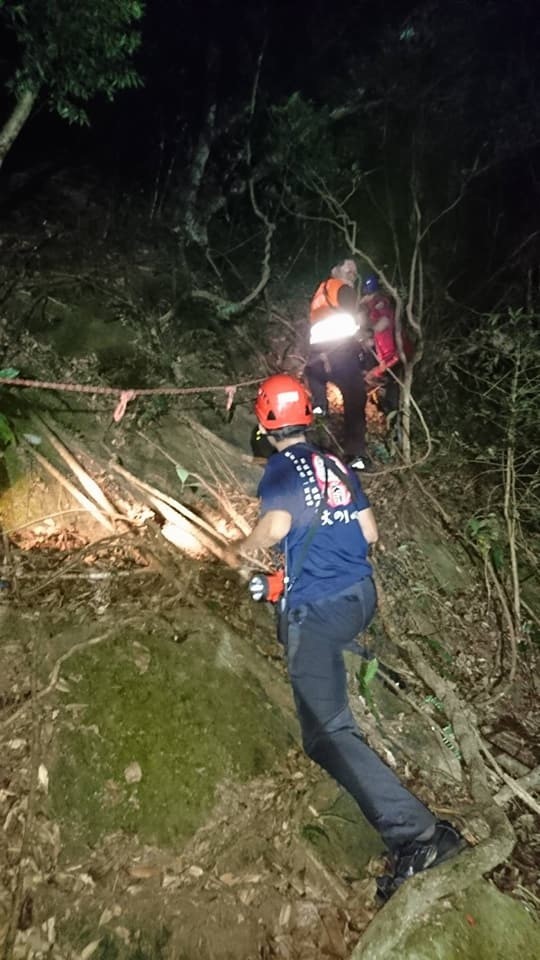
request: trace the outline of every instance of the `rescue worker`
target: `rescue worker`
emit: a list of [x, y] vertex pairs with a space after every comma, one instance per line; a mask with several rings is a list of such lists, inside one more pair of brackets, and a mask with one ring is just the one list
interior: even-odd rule
[[345, 456], [352, 469], [367, 470], [370, 465], [366, 450], [365, 432], [366, 385], [364, 381], [365, 368], [365, 357], [359, 338], [359, 321], [355, 285], [358, 279], [357, 267], [353, 260], [346, 259], [332, 268], [330, 277], [319, 285], [312, 300], [310, 310], [310, 346], [306, 374], [313, 398], [314, 412], [325, 416], [327, 407], [326, 386], [329, 380], [338, 387], [342, 394], [344, 411], [344, 446]]
[[[360, 309], [364, 311], [369, 329], [373, 338], [373, 350], [377, 359], [366, 373], [366, 382], [369, 388], [380, 383], [384, 388], [384, 395], [379, 404], [384, 413], [388, 414], [399, 409], [400, 390], [398, 381], [388, 371], [392, 369], [396, 374], [400, 360], [395, 331], [395, 309], [390, 297], [381, 291], [380, 283], [377, 275], [371, 274], [363, 280], [361, 290]], [[404, 348], [408, 356], [411, 346], [403, 335]]]
[[234, 546], [244, 555], [277, 546], [286, 557], [285, 586], [281, 617], [286, 626], [279, 636], [284, 645], [305, 752], [353, 796], [368, 821], [377, 829], [393, 855], [393, 873], [379, 879], [380, 898], [387, 900], [405, 879], [456, 854], [466, 843], [453, 825], [436, 818], [431, 811], [403, 786], [395, 774], [364, 741], [349, 708], [343, 650], [362, 651], [354, 639], [366, 630], [376, 611], [376, 591], [367, 552], [379, 537], [375, 517], [357, 476], [336, 457], [317, 450], [306, 442], [305, 431], [313, 421], [312, 400], [303, 385], [290, 375], [276, 375], [260, 384], [254, 411], [260, 427], [277, 451], [268, 461], [259, 487], [260, 517], [250, 536]]

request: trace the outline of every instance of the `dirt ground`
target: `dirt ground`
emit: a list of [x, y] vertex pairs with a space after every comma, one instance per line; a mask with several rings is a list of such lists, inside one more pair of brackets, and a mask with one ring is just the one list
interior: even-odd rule
[[[249, 602], [242, 582], [215, 559], [191, 559], [166, 542], [152, 521], [108, 536], [75, 514], [23, 526], [19, 528], [4, 538], [4, 574], [10, 583], [1, 600], [0, 736], [3, 758], [0, 788], [0, 924], [6, 957], [107, 960], [111, 958], [214, 960], [347, 958], [376, 913], [375, 876], [384, 870], [384, 852], [378, 838], [349, 799], [301, 753], [285, 672], [269, 612]], [[538, 718], [532, 651], [523, 651], [519, 681], [500, 699], [491, 695], [500, 635], [494, 610], [485, 604], [482, 580], [460, 548], [442, 535], [436, 518], [419, 509], [414, 490], [389, 475], [369, 480], [369, 492], [382, 518], [382, 544], [376, 555], [379, 583], [394, 608], [403, 608], [402, 628], [417, 639], [436, 666], [482, 711], [482, 731], [502, 766], [507, 759], [514, 775], [539, 763], [533, 749]], [[369, 740], [436, 812], [455, 821], [476, 841], [457, 743], [441, 704], [422, 687], [411, 664], [396, 662], [394, 646], [377, 620], [368, 637], [383, 662], [397, 667], [409, 680], [405, 698], [385, 688], [380, 675], [363, 687], [357, 661], [350, 664], [351, 692], [357, 717]], [[511, 860], [498, 868], [492, 880], [532, 913], [537, 905], [538, 836], [533, 813], [515, 799], [510, 808], [518, 842]], [[172, 492], [169, 462], [149, 450], [128, 421], [114, 442], [131, 470]], [[33, 465], [19, 491], [27, 511], [61, 512], [65, 495]], [[176, 457], [188, 455], [177, 423], [175, 435], [154, 431], [153, 438]], [[126, 505], [113, 476], [96, 471], [111, 497]], [[86, 448], [99, 464], [104, 443], [85, 437]], [[237, 450], [249, 490], [259, 468], [249, 467]], [[252, 493], [246, 493], [242, 508], [253, 509]], [[64, 438], [80, 437], [64, 426]]]
[[[240, 395], [229, 417], [221, 399], [132, 402], [120, 424], [112, 424], [112, 398], [3, 390], [3, 407], [20, 441], [0, 459], [2, 543], [0, 586], [0, 935], [4, 960], [151, 960], [306, 960], [350, 957], [377, 912], [374, 877], [384, 869], [383, 845], [348, 797], [302, 755], [285, 671], [269, 611], [250, 603], [241, 579], [204, 548], [195, 558], [165, 539], [167, 520], [115, 466], [197, 512], [223, 537], [234, 528], [234, 511], [249, 523], [256, 513], [255, 490], [261, 467], [252, 457], [250, 394]], [[538, 765], [538, 643], [532, 618], [518, 644], [516, 678], [509, 684], [508, 637], [483, 572], [463, 545], [460, 492], [452, 467], [420, 470], [416, 479], [397, 469], [375, 408], [371, 408], [371, 443], [379, 470], [364, 482], [380, 523], [381, 541], [374, 558], [380, 594], [401, 635], [415, 641], [430, 664], [468, 704], [497, 766], [488, 767], [492, 794]], [[84, 383], [150, 384], [207, 375], [207, 351], [163, 316], [151, 326], [127, 327], [129, 293], [118, 288], [105, 311], [98, 270], [84, 281], [95, 285], [82, 313], [80, 264], [74, 260], [69, 274], [47, 276], [44, 257], [11, 304], [23, 332], [1, 325], [0, 340], [23, 373]], [[408, 683], [404, 692], [384, 685], [383, 667], [369, 680], [352, 657], [348, 664], [353, 709], [368, 740], [435, 812], [459, 824], [473, 843], [484, 840], [481, 812], [474, 805], [455, 733], [443, 703], [419, 678], [414, 661], [401, 655], [382, 615], [367, 636], [382, 664], [396, 668]], [[538, 817], [513, 793], [505, 806], [517, 836], [513, 854], [489, 876], [491, 894], [507, 893], [488, 908], [502, 916], [508, 900], [528, 922], [540, 906]], [[43, 431], [34, 414], [44, 417], [110, 498], [122, 519], [98, 526], [39, 462], [25, 436]], [[480, 908], [446, 898], [441, 906], [452, 913], [465, 960], [494, 960], [493, 949], [468, 940], [482, 927]], [[38, 450], [66, 477], [70, 472], [43, 435]], [[456, 534], [442, 523], [437, 501], [456, 516]], [[402, 957], [435, 960], [416, 946]], [[338, 414], [330, 424], [330, 441], [339, 430]], [[516, 936], [520, 960], [530, 960]], [[150, 274], [141, 262], [139, 283]], [[47, 295], [39, 318], [34, 308]]]

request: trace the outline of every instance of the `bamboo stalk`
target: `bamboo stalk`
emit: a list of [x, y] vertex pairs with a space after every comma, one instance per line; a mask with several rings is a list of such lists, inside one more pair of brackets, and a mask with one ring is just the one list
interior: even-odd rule
[[[189, 470], [189, 475], [215, 499], [244, 536], [248, 536], [251, 532], [251, 528], [249, 524], [241, 514], [236, 509], [227, 497], [221, 494], [206, 481], [200, 474]], [[137, 430], [137, 434], [148, 444], [149, 444], [159, 451], [163, 456], [177, 468], [179, 465], [175, 459], [162, 447], [158, 443], [147, 436], [144, 432]]]
[[186, 519], [192, 524], [209, 534], [213, 541], [218, 541], [224, 545], [228, 543], [225, 537], [218, 533], [213, 527], [183, 504], [152, 486], [139, 479], [119, 464], [113, 463], [110, 467], [121, 476], [142, 491], [159, 500], [162, 504], [166, 504]]
[[112, 518], [116, 518], [118, 514], [118, 510], [108, 499], [98, 484], [87, 472], [80, 464], [63, 442], [59, 438], [49, 427], [42, 417], [35, 414], [34, 419], [39, 422], [40, 427], [43, 431], [48, 441], [71, 469], [87, 493], [98, 505], [102, 510]]
[[43, 468], [59, 483], [93, 516], [95, 520], [107, 529], [110, 533], [114, 533], [115, 529], [111, 520], [87, 497], [67, 478], [27, 441], [26, 442], [27, 446], [31, 451], [33, 455]]
[[149, 501], [169, 523], [178, 525], [185, 528], [187, 526], [188, 530], [197, 541], [217, 558], [226, 563], [228, 566], [233, 567], [229, 557], [227, 549], [219, 545], [212, 537], [208, 535], [187, 517], [156, 496], [148, 494]]

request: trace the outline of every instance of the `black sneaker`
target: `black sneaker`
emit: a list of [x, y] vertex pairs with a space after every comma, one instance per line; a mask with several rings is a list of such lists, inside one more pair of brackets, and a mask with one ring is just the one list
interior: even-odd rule
[[433, 836], [428, 841], [414, 841], [400, 848], [396, 855], [393, 875], [385, 875], [377, 879], [378, 896], [385, 903], [399, 887], [406, 880], [423, 871], [438, 865], [458, 854], [468, 846], [467, 841], [449, 822], [442, 820], [436, 823]]

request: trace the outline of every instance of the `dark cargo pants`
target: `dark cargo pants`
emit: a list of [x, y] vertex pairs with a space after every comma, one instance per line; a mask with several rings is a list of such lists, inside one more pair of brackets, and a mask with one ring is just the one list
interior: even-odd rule
[[365, 366], [359, 355], [360, 347], [358, 343], [347, 341], [342, 345], [324, 351], [322, 347], [311, 347], [305, 372], [308, 380], [314, 407], [320, 406], [324, 411], [327, 407], [326, 386], [328, 381], [334, 382], [341, 392], [343, 401], [344, 451], [347, 458], [365, 454], [366, 450], [365, 436], [366, 432], [365, 409], [366, 405]]
[[306, 753], [351, 794], [367, 819], [380, 834], [390, 850], [416, 838], [435, 823], [435, 817], [421, 802], [402, 785], [394, 773], [364, 741], [350, 710], [343, 653], [346, 649], [366, 654], [355, 642], [354, 638], [366, 629], [376, 610], [376, 590], [370, 577], [336, 595], [289, 611], [286, 647], [289, 673]]

